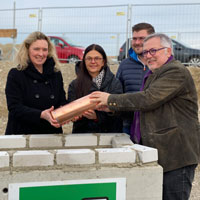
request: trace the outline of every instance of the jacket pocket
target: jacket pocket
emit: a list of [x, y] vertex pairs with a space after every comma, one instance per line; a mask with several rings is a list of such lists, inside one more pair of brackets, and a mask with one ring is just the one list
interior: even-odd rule
[[153, 146], [158, 149], [158, 156], [159, 160], [158, 161], [160, 165], [164, 168], [164, 171], [174, 169], [176, 169], [184, 159], [183, 148], [184, 148], [182, 143], [181, 134], [178, 128], [179, 127], [170, 127], [170, 128], [158, 130], [152, 134], [152, 138]]
[[161, 134], [166, 135], [176, 133], [178, 130], [177, 126], [172, 126], [174, 127], [165, 128], [156, 130], [155, 132], [154, 130], [154, 134], [159, 134], [160, 135]]

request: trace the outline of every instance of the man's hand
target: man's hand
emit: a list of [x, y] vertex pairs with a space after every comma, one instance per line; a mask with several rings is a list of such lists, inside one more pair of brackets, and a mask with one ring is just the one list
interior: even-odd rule
[[108, 102], [108, 98], [110, 95], [109, 93], [96, 91], [97, 92], [94, 92], [90, 94], [90, 98], [92, 103], [97, 103], [96, 109], [100, 111], [111, 112], [108, 107], [107, 100]]
[[90, 98], [92, 103], [98, 103], [99, 106], [107, 106], [107, 102], [108, 98], [110, 95], [109, 93], [96, 91], [97, 92], [94, 92], [90, 94]]

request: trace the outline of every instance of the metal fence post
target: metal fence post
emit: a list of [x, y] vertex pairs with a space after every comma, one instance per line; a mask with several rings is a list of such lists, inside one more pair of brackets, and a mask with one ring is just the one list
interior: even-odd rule
[[[12, 49], [11, 56], [12, 61], [14, 61], [15, 54], [16, 48], [15, 47], [16, 41], [16, 37], [13, 37], [13, 45]], [[15, 25], [16, 15], [16, 3], [14, 0], [13, 7], [13, 29], [15, 29], [16, 23]]]
[[131, 28], [132, 24], [131, 25], [132, 11], [132, 7], [129, 3], [128, 5], [127, 10], [127, 22], [126, 37], [126, 49], [125, 58], [127, 58], [128, 51], [129, 49], [129, 44], [128, 46], [129, 42], [129, 38], [131, 38], [131, 34], [132, 32]]
[[41, 7], [38, 11], [38, 31], [42, 31], [42, 9]]
[[116, 44], [116, 55], [118, 55], [120, 47], [119, 43], [119, 39], [120, 35], [119, 33], [115, 34], [117, 35]]

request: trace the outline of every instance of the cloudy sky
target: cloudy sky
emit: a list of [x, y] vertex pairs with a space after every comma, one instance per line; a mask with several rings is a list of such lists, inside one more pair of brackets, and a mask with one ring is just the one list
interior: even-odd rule
[[[10, 11], [6, 11], [3, 9], [12, 9], [15, 1], [16, 9], [18, 9], [16, 24], [18, 31], [17, 43], [20, 43], [30, 32], [35, 31], [38, 27], [37, 14], [39, 9], [34, 9], [20, 10], [20, 8], [32, 8], [59, 7], [59, 9], [47, 9], [43, 12], [42, 29], [46, 34], [53, 35], [63, 36], [64, 33], [71, 39], [82, 46], [86, 46], [92, 42], [100, 44], [105, 48], [108, 54], [118, 53], [118, 48], [125, 42], [126, 24], [127, 16], [117, 16], [118, 11], [125, 13], [127, 12], [127, 6], [120, 6], [119, 8], [105, 7], [87, 8], [89, 6], [123, 5], [133, 4], [137, 6], [138, 9], [133, 9], [132, 15], [132, 24], [138, 23], [144, 21], [153, 24], [157, 32], [164, 32], [170, 36], [193, 46], [193, 47], [200, 48], [200, 25], [199, 16], [200, 0], [168, 0], [167, 4], [186, 4], [182, 6], [177, 5], [169, 6], [148, 6], [150, 4], [166, 4], [165, 0], [84, 0], [14, 0], [0, 0], [1, 4], [0, 9], [4, 14], [0, 20], [0, 28], [8, 28], [13, 26], [12, 15], [6, 16], [5, 12], [10, 15]], [[10, 43], [10, 38], [0, 38], [0, 43]], [[60, 7], [79, 7], [75, 9], [67, 9], [67, 12]], [[80, 7], [86, 6], [86, 8], [80, 10]], [[189, 6], [188, 4], [196, 4]], [[155, 7], [155, 11], [151, 9]], [[60, 12], [56, 14], [56, 10]], [[29, 17], [33, 15], [36, 17]]]
[[[158, 4], [162, 3], [162, 4], [166, 3], [166, 0], [150, 0], [152, 1], [146, 0], [100, 0], [72, 0], [46, 0], [31, 0], [33, 1], [25, 0], [15, 0], [16, 4], [16, 8], [23, 8], [42, 7], [54, 7], [73, 6], [86, 6], [105, 5], [114, 5], [133, 4], [150, 4], [148, 3], [154, 4]], [[13, 4], [14, 0], [0, 0], [2, 2], [0, 8], [1, 9], [9, 9], [13, 8]], [[168, 0], [167, 3], [200, 3], [200, 0]]]

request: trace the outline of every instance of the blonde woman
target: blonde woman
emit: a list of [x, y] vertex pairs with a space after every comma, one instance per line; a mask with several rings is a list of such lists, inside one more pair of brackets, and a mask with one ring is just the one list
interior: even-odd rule
[[47, 36], [40, 32], [33, 32], [26, 38], [22, 44], [16, 57], [17, 66], [16, 68], [12, 68], [8, 74], [5, 92], [6, 92], [7, 104], [9, 113], [7, 126], [5, 134], [7, 135], [14, 134], [39, 134], [62, 133], [62, 127], [51, 117], [51, 111], [60, 106], [66, 104], [65, 92], [63, 86], [63, 80], [62, 75], [58, 68], [59, 66], [59, 62], [56, 55], [54, 47]]

